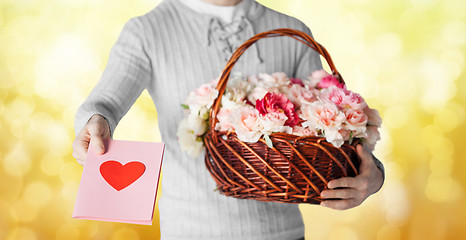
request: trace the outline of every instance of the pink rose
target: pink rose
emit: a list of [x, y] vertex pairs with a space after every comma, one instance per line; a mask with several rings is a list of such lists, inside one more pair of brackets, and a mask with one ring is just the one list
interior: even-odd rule
[[320, 130], [322, 131], [324, 136], [328, 142], [332, 143], [334, 146], [339, 147], [343, 144], [344, 140], [343, 137], [339, 131], [346, 120], [345, 116], [338, 108], [333, 102], [327, 101], [318, 101], [306, 104], [301, 107], [302, 114], [299, 116], [305, 120], [302, 124], [303, 127], [308, 127]]
[[290, 79], [288, 78], [284, 72], [276, 72], [271, 75], [275, 80], [278, 86], [284, 85], [288, 85], [290, 83]]
[[191, 92], [190, 93], [187, 98], [185, 102], [186, 105], [194, 105], [205, 106], [209, 109], [218, 95], [218, 90], [213, 87], [212, 84], [203, 84], [198, 88]]
[[350, 137], [351, 133], [351, 131], [346, 129], [341, 129], [337, 132], [339, 132], [342, 137], [342, 138], [344, 141], [348, 141]]
[[346, 128], [347, 129], [353, 132], [353, 137], [359, 138], [363, 138], [366, 137], [366, 132], [365, 134], [367, 122], [368, 119], [366, 114], [361, 110], [346, 109], [344, 113], [345, 113], [347, 123]]
[[361, 110], [367, 107], [367, 105], [363, 98], [358, 94], [346, 89], [343, 89], [335, 87], [331, 87], [326, 89], [322, 90], [322, 97], [331, 101], [337, 105], [340, 109], [348, 109]]
[[295, 107], [285, 95], [278, 93], [270, 93], [270, 92], [265, 95], [263, 99], [260, 100], [256, 100], [256, 108], [259, 112], [262, 115], [266, 114], [270, 112], [281, 112], [285, 114], [288, 119], [284, 124], [291, 127], [297, 124], [299, 120], [297, 115], [295, 111]]
[[215, 130], [220, 131], [233, 131], [234, 129], [230, 121], [230, 116], [233, 111], [232, 109], [222, 108], [221, 108], [217, 115], [218, 122], [217, 122], [215, 126]]
[[324, 78], [331, 75], [324, 70], [323, 69], [316, 71], [312, 72], [312, 73], [308, 78], [309, 80], [308, 85], [313, 88], [316, 87], [319, 82]]
[[333, 86], [335, 86], [342, 89], [346, 89], [346, 88], [345, 84], [340, 82], [335, 76], [331, 75], [327, 76], [326, 76], [323, 78], [321, 80], [317, 85], [317, 87], [323, 89], [323, 88], [327, 88]]
[[264, 98], [268, 91], [264, 88], [260, 87], [255, 87], [248, 95], [247, 97], [249, 102], [254, 103], [256, 103], [257, 100], [260, 99]]
[[292, 134], [299, 136], [318, 136], [317, 131], [308, 127], [302, 127], [297, 125], [293, 127]]
[[317, 101], [302, 106], [301, 111], [302, 111], [301, 116], [305, 121], [302, 126], [309, 126], [324, 130], [325, 129], [336, 128], [340, 129], [342, 124], [346, 119], [345, 115], [342, 113], [334, 103], [326, 101]]
[[292, 103], [299, 108], [302, 104], [306, 103], [310, 103], [317, 100], [317, 96], [321, 93], [317, 90], [313, 89], [312, 90], [304, 87], [300, 87], [302, 86], [295, 84], [290, 87], [288, 91], [287, 96]]
[[270, 112], [263, 115], [262, 115], [260, 119], [262, 124], [263, 130], [262, 132], [267, 135], [269, 135], [274, 132], [291, 132], [291, 128], [287, 126], [285, 126], [285, 123], [288, 118], [287, 117], [283, 112], [277, 112]]
[[248, 142], [257, 142], [262, 135], [262, 128], [258, 111], [252, 107], [248, 106], [249, 107], [243, 107], [236, 111], [232, 114], [230, 114], [230, 120], [231, 124], [235, 130], [238, 137], [241, 141]]

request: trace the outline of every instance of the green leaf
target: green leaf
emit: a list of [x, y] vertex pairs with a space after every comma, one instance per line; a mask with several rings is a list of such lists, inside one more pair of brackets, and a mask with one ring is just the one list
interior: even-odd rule
[[181, 104], [181, 107], [185, 109], [189, 109], [189, 106], [185, 104]]
[[351, 145], [353, 141], [353, 131], [350, 132], [349, 140], [349, 144]]
[[273, 148], [273, 144], [269, 136], [270, 135], [264, 135], [264, 138], [266, 142], [266, 144], [269, 148]]

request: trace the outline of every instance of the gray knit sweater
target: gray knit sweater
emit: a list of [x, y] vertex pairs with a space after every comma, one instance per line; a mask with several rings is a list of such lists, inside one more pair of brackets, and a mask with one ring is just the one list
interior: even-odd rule
[[[162, 239], [294, 239], [304, 236], [304, 227], [298, 205], [290, 204], [268, 203], [251, 200], [242, 200], [224, 196], [215, 191], [215, 183], [206, 169], [202, 156], [196, 159], [190, 158], [180, 150], [176, 135], [178, 125], [183, 116], [183, 110], [180, 106], [184, 101], [190, 91], [219, 76], [231, 51], [235, 48], [238, 41], [243, 41], [260, 32], [283, 27], [298, 29], [310, 33], [308, 28], [300, 21], [267, 8], [252, 0], [243, 0], [249, 1], [246, 13], [239, 24], [239, 28], [230, 37], [218, 31], [221, 21], [213, 16], [199, 14], [176, 0], [165, 0], [154, 9], [145, 15], [131, 19], [124, 27], [110, 54], [108, 64], [100, 80], [78, 111], [75, 124], [75, 131], [79, 132], [91, 116], [97, 113], [103, 115], [109, 123], [112, 132], [143, 90], [147, 89], [151, 96], [158, 112], [158, 120], [162, 139], [166, 146], [163, 167], [162, 194], [159, 200], [160, 219]], [[322, 68], [317, 54], [301, 43], [290, 38], [281, 37], [261, 40], [247, 50], [236, 65], [233, 71], [247, 74], [284, 72], [289, 76], [305, 78], [311, 71]]]

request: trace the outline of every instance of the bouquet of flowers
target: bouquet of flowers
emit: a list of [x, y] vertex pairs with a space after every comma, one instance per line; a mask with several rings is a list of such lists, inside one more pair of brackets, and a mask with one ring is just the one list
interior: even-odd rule
[[[244, 142], [256, 142], [261, 138], [265, 139], [268, 146], [272, 148], [271, 134], [280, 132], [304, 137], [309, 136], [322, 137], [336, 147], [340, 147], [345, 141], [351, 142], [357, 138], [369, 149], [373, 150], [375, 144], [380, 138], [378, 129], [381, 125], [381, 119], [377, 110], [370, 108], [360, 95], [347, 89], [345, 85], [339, 82], [337, 78], [323, 70], [313, 72], [307, 79], [288, 78], [285, 73], [261, 74], [250, 76], [245, 76], [238, 74], [230, 77], [224, 94], [221, 100], [221, 107], [217, 115], [218, 121], [215, 126], [215, 130], [227, 133], [235, 132], [238, 139]], [[204, 147], [203, 136], [209, 129], [209, 113], [213, 103], [219, 93], [216, 87], [218, 79], [201, 86], [190, 93], [182, 106], [186, 109], [187, 116], [180, 123], [177, 134], [181, 149], [193, 157], [198, 157], [202, 152]]]

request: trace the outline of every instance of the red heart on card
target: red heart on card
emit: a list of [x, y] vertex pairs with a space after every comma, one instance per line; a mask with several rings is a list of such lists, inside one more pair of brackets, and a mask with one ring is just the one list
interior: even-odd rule
[[110, 185], [118, 191], [119, 191], [127, 187], [140, 178], [145, 171], [145, 166], [142, 162], [134, 161], [130, 162], [123, 165], [119, 162], [112, 160], [104, 162], [100, 166], [100, 172], [102, 176], [106, 181]]

